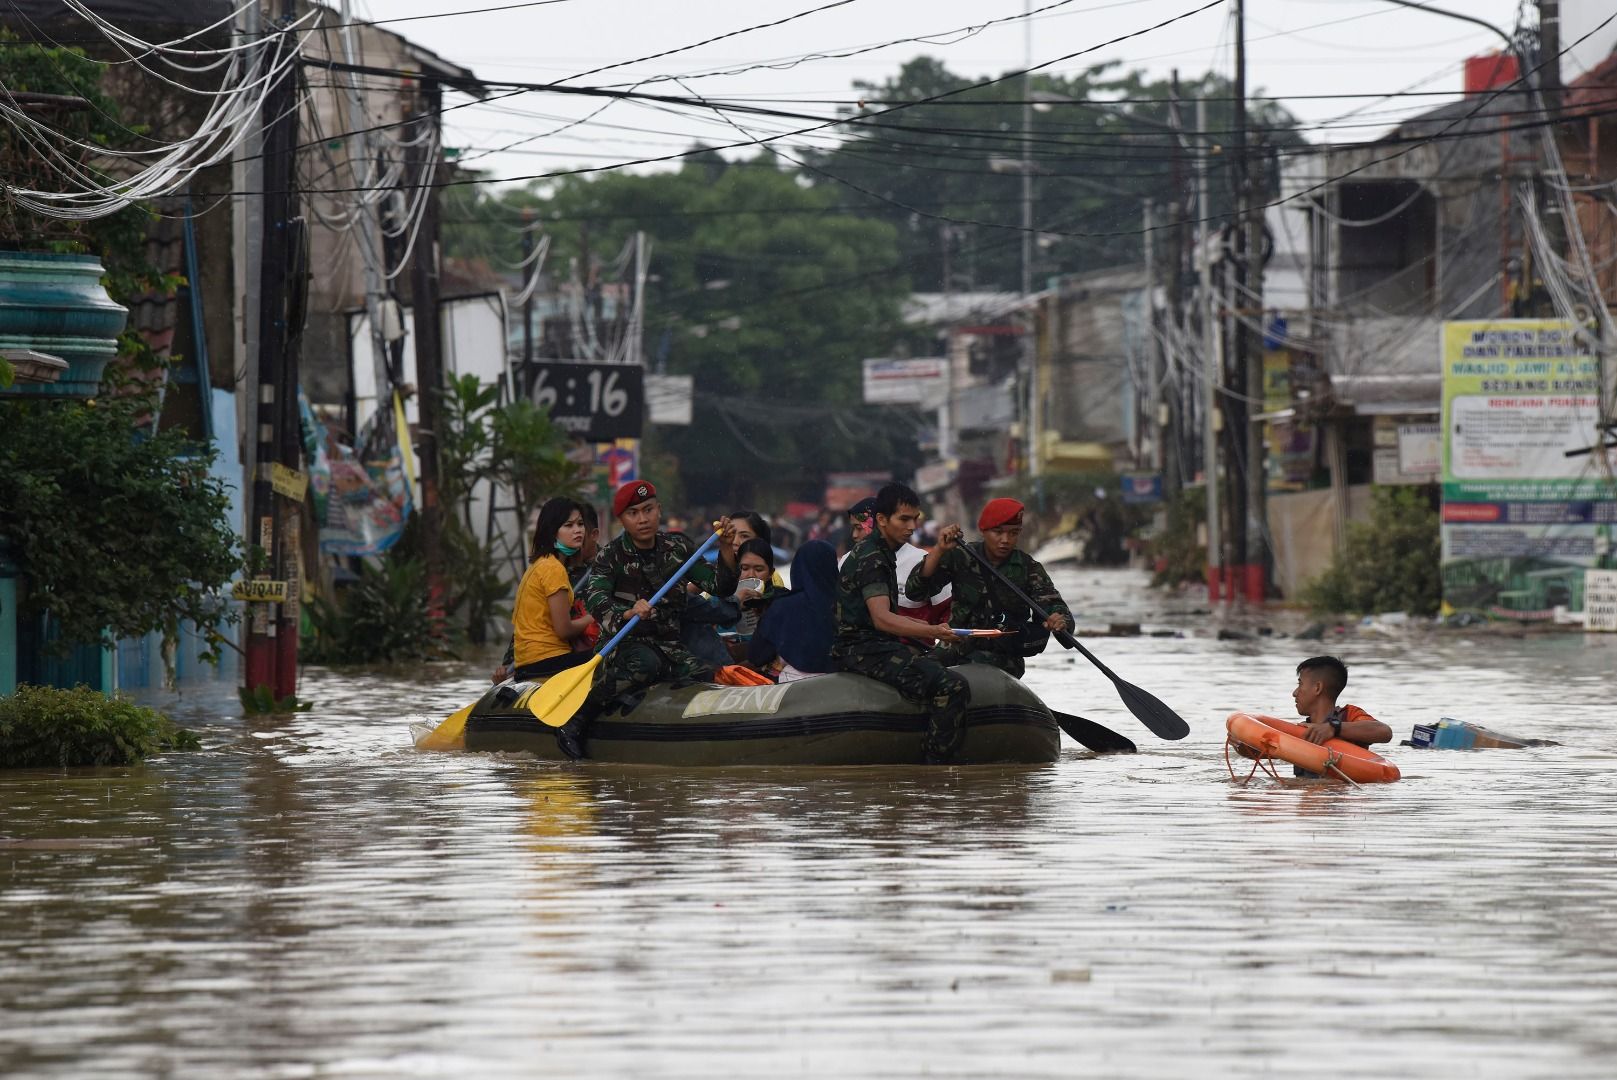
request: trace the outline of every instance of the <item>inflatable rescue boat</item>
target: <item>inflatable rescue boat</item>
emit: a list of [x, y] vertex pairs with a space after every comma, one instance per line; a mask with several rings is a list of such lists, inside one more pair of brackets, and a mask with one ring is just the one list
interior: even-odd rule
[[[926, 719], [919, 707], [904, 701], [892, 688], [863, 676], [840, 672], [786, 683], [755, 686], [657, 685], [637, 701], [615, 703], [589, 725], [586, 757], [605, 762], [680, 766], [922, 764]], [[952, 764], [1035, 764], [1055, 761], [1059, 754], [1059, 727], [1049, 710], [1024, 684], [987, 665], [967, 664], [954, 668], [971, 686], [972, 700], [965, 719], [966, 737]], [[468, 751], [519, 751], [550, 759], [565, 759], [553, 731], [520, 704], [536, 684], [509, 681], [493, 687], [473, 707], [465, 722], [464, 745]]]

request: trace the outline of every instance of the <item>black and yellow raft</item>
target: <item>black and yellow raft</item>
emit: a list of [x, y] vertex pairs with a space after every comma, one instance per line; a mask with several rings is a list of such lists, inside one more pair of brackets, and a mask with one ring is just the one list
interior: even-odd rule
[[[926, 716], [888, 686], [860, 675], [841, 673], [780, 684], [740, 687], [705, 684], [654, 687], [640, 701], [612, 706], [589, 725], [587, 758], [604, 762], [680, 766], [922, 764]], [[1059, 754], [1059, 728], [1049, 709], [1020, 682], [988, 666], [969, 664], [954, 669], [971, 684], [972, 702], [966, 716], [966, 736], [954, 764], [1035, 764], [1055, 761]], [[523, 706], [533, 683], [507, 682], [492, 688], [474, 705], [464, 727], [467, 751], [517, 751], [551, 759], [564, 758], [552, 730]]]

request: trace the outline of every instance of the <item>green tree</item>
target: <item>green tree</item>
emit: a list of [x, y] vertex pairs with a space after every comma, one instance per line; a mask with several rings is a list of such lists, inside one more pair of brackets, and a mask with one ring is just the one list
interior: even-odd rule
[[[918, 291], [941, 290], [945, 244], [949, 244], [955, 288], [1014, 290], [1020, 286], [1023, 84], [1019, 77], [980, 86], [988, 78], [957, 75], [936, 58], [917, 57], [884, 82], [854, 84], [866, 106], [849, 115], [866, 117], [838, 147], [813, 157], [815, 184], [836, 187], [842, 201], [869, 207], [862, 212], [886, 220], [898, 231], [902, 256]], [[1135, 72], [1117, 74], [1109, 62], [1068, 77], [1037, 74], [1030, 80], [1033, 97], [1028, 153], [1034, 172], [1035, 227], [1040, 229], [1033, 270], [1036, 284], [1049, 275], [1138, 262], [1140, 203], [1149, 196], [1161, 206], [1182, 198], [1196, 166], [1171, 126], [1171, 83]], [[1210, 74], [1181, 82], [1181, 121], [1188, 135], [1195, 124], [1194, 102], [1206, 97], [1213, 141], [1227, 144], [1234, 114], [1228, 80]], [[1253, 147], [1296, 144], [1295, 121], [1280, 105], [1268, 103], [1249, 111]], [[1233, 206], [1227, 156], [1214, 160], [1213, 212], [1226, 215]], [[944, 100], [878, 115], [893, 104], [925, 100], [944, 93]], [[1060, 233], [1124, 233], [1108, 237], [1065, 236]]]
[[[860, 405], [860, 360], [883, 353], [898, 334], [900, 303], [908, 291], [891, 227], [836, 210], [838, 193], [809, 185], [766, 155], [736, 164], [704, 154], [671, 173], [567, 179], [545, 190], [538, 208], [553, 241], [551, 266], [565, 266], [582, 255], [586, 240], [593, 253], [615, 254], [638, 227], [645, 227], [652, 241], [646, 346], [652, 368], [694, 375], [697, 397], [693, 427], [657, 430], [649, 452], [676, 458], [690, 497], [702, 503], [749, 502], [817, 494], [824, 470], [913, 458], [913, 430], [897, 433]], [[533, 195], [508, 198], [518, 207]]]
[[[229, 522], [229, 494], [208, 472], [215, 455], [177, 430], [147, 431], [158, 412], [157, 379], [129, 377], [125, 371], [144, 368], [148, 377], [163, 363], [136, 332], [127, 330], [120, 340], [121, 361], [108, 366], [103, 395], [87, 403], [23, 400], [0, 403], [0, 533], [18, 548], [29, 580], [24, 613], [51, 615], [60, 625], [63, 642], [91, 642], [161, 631], [172, 637], [187, 619], [207, 631], [229, 620], [231, 610], [217, 594], [242, 565], [238, 540]], [[4, 192], [5, 185], [49, 188], [56, 179], [33, 143], [0, 123], [0, 245], [30, 249], [84, 250], [101, 257], [108, 293], [121, 303], [144, 291], [171, 292], [180, 282], [151, 266], [145, 242], [150, 210], [136, 203], [103, 218], [64, 224], [23, 212]], [[89, 61], [77, 50], [20, 44], [0, 30], [0, 67], [9, 93], [33, 92], [82, 98], [86, 107], [51, 116], [52, 128], [89, 146], [122, 147], [139, 140], [147, 128], [123, 122], [118, 102], [102, 88], [105, 65]], [[93, 173], [100, 164], [92, 152], [61, 143], [59, 151]]]
[[198, 448], [176, 429], [141, 435], [138, 430], [152, 403], [148, 395], [109, 396], [85, 404], [16, 400], [0, 405], [0, 532], [17, 546], [31, 583], [23, 609], [30, 614], [48, 613], [59, 621], [65, 640], [88, 642], [172, 630], [187, 619], [206, 629], [220, 626], [230, 609], [217, 594], [242, 565], [236, 536], [229, 522], [230, 499], [223, 485], [208, 473], [214, 452]]

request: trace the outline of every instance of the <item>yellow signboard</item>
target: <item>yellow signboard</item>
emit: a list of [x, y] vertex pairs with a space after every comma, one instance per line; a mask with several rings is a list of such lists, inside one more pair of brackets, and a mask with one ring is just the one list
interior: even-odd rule
[[308, 475], [274, 462], [271, 467], [271, 481], [274, 492], [298, 502], [304, 501], [308, 485]]
[[260, 603], [274, 603], [283, 602], [287, 599], [288, 589], [288, 582], [263, 579], [246, 579], [233, 582], [232, 589], [232, 597], [237, 600]]

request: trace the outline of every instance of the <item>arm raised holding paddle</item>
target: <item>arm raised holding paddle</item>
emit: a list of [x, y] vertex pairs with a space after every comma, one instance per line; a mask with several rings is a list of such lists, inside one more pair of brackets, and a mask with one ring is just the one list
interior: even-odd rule
[[[1052, 630], [1055, 637], [1064, 647], [1078, 651], [1112, 681], [1126, 707], [1151, 731], [1166, 740], [1182, 740], [1189, 732], [1188, 724], [1171, 709], [1150, 693], [1122, 679], [1096, 657], [1066, 629]], [[1050, 614], [1009, 581], [984, 557], [968, 545], [962, 545], [960, 549], [977, 562], [983, 571], [1014, 591], [1038, 617], [1049, 620]]]

